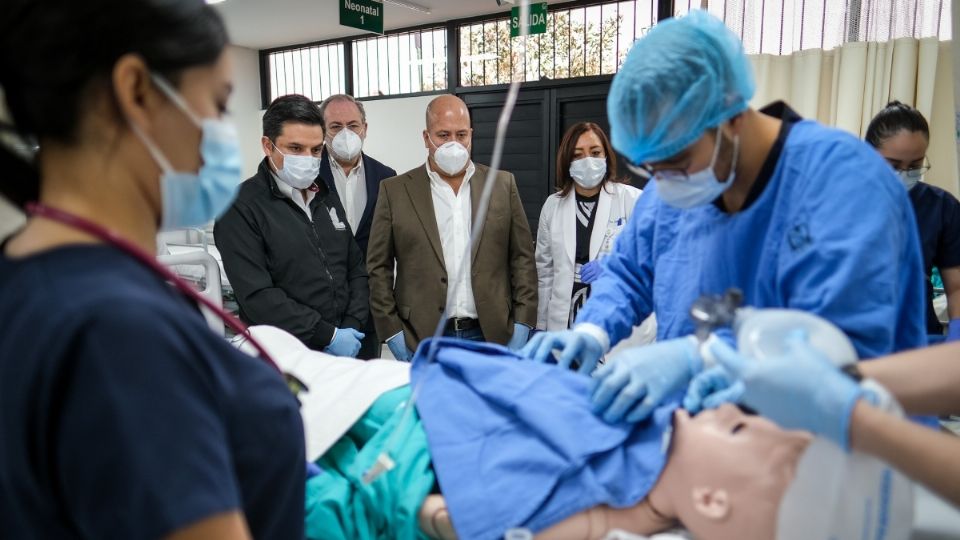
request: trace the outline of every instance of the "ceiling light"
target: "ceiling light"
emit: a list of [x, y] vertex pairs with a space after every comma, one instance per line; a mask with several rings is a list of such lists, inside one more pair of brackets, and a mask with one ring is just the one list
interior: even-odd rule
[[431, 14], [431, 9], [427, 7], [411, 2], [403, 0], [379, 0], [383, 3], [386, 3], [395, 5], [409, 9], [415, 11], [427, 14]]
[[222, 3], [226, 0], [205, 0], [206, 4], [217, 4]]

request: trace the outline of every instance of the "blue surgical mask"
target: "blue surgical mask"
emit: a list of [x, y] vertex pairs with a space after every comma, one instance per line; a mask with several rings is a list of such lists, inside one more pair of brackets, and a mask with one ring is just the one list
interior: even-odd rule
[[676, 208], [687, 209], [709, 204], [722, 194], [735, 180], [735, 170], [738, 157], [739, 145], [739, 135], [735, 136], [733, 142], [734, 146], [730, 173], [726, 180], [720, 182], [714, 171], [721, 144], [722, 137], [718, 132], [716, 146], [709, 166], [702, 170], [682, 178], [668, 178], [656, 177], [656, 185], [657, 193], [664, 202]]
[[909, 191], [916, 186], [918, 182], [922, 181], [924, 175], [922, 169], [912, 169], [908, 170], [896, 170], [897, 174], [906, 190]]
[[168, 82], [155, 73], [152, 78], [156, 85], [202, 132], [200, 146], [202, 164], [198, 172], [176, 171], [154, 142], [139, 127], [131, 123], [131, 128], [147, 148], [151, 155], [163, 171], [160, 179], [162, 206], [162, 230], [201, 226], [213, 221], [230, 207], [239, 188], [242, 177], [241, 154], [236, 130], [231, 123], [218, 119], [208, 118], [200, 119], [189, 108], [185, 100]]

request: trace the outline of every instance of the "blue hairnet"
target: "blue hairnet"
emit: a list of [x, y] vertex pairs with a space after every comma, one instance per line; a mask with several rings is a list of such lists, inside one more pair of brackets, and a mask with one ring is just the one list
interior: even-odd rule
[[715, 127], [746, 109], [755, 89], [751, 68], [739, 38], [718, 19], [701, 10], [694, 10], [684, 17], [670, 19], [653, 27], [646, 36], [636, 42], [611, 85], [607, 106], [614, 148], [635, 164], [662, 160], [673, 156], [700, 138], [706, 129]]

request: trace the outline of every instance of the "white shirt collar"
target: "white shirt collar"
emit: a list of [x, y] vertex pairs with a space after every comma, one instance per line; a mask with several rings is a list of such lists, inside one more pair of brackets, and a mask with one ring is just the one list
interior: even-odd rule
[[[345, 177], [349, 176], [344, 172], [343, 168], [340, 164], [334, 157], [331, 152], [328, 151], [328, 157], [330, 161], [331, 167], [335, 167]], [[356, 166], [352, 168], [350, 174], [359, 174], [363, 169], [363, 163], [362, 152], [361, 156]]]
[[300, 191], [280, 180], [276, 173], [271, 169], [270, 173], [274, 182], [282, 194], [302, 208], [306, 210], [309, 216], [309, 204], [318, 192], [307, 189], [308, 192], [306, 202]]

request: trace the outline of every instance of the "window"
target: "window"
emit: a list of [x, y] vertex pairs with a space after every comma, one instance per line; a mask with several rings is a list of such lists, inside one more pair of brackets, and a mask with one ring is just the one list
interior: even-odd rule
[[[831, 49], [848, 42], [883, 42], [903, 37], [951, 39], [951, 0], [708, 0], [707, 5], [710, 12], [724, 21], [743, 41], [747, 53], [783, 55], [806, 49]], [[682, 15], [701, 5], [701, 0], [677, 0], [675, 4], [676, 14]]]
[[343, 93], [345, 88], [344, 73], [344, 47], [342, 43], [304, 47], [269, 53], [267, 57], [267, 71], [270, 87], [270, 99], [289, 94], [301, 94], [315, 101], [320, 101], [333, 94]]
[[411, 32], [355, 40], [352, 45], [354, 96], [358, 98], [376, 96], [435, 91], [447, 89], [447, 54], [446, 31], [443, 27]]
[[643, 34], [656, 20], [656, 3], [652, 0], [632, 0], [608, 2], [590, 6], [548, 11], [546, 33], [523, 38], [510, 38], [509, 18], [463, 25], [459, 28], [460, 82], [461, 86], [477, 86], [510, 83], [516, 77], [523, 81], [532, 81], [615, 74], [635, 39]]

